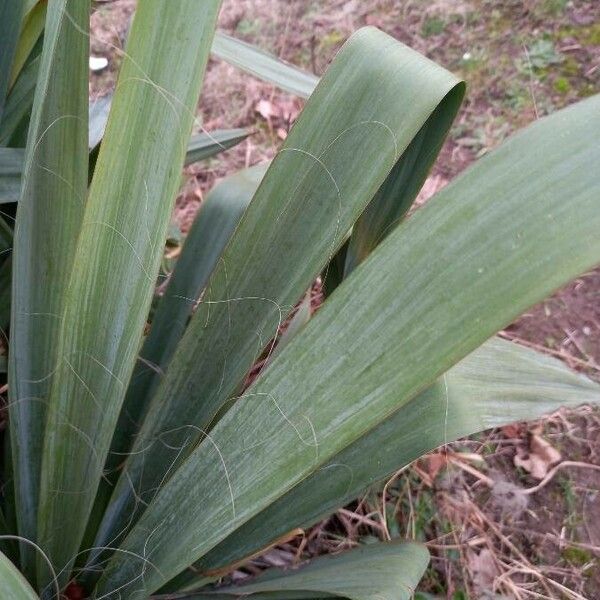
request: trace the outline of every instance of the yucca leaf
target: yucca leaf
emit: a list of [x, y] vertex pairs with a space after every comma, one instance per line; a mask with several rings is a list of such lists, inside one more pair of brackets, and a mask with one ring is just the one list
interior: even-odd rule
[[2, 120], [3, 112], [11, 74], [12, 65], [15, 54], [21, 26], [22, 10], [22, 4], [20, 0], [3, 0], [0, 4], [0, 121]]
[[362, 437], [368, 434], [455, 364], [528, 307], [600, 261], [600, 215], [598, 193], [600, 174], [588, 167], [600, 160], [596, 134], [600, 121], [600, 95], [541, 119], [483, 158], [396, 229], [340, 287], [190, 455], [157, 494], [123, 544], [118, 560], [113, 557], [97, 587], [103, 594], [118, 589], [123, 593], [152, 593], [193, 559], [202, 557], [226, 537]]
[[[248, 137], [250, 133], [246, 128], [219, 130], [193, 135], [189, 141], [184, 164], [188, 165], [215, 155], [236, 145]], [[99, 144], [104, 134], [112, 100], [112, 93], [90, 102], [90, 137], [89, 146], [91, 150]]]
[[408, 212], [419, 192], [441, 148], [452, 121], [451, 115], [446, 111], [438, 109], [414, 138], [402, 158], [394, 167], [395, 176], [388, 179], [353, 227], [347, 243], [343, 245], [327, 266], [323, 274], [323, 289], [325, 296], [329, 296], [334, 290], [375, 248], [394, 228]]
[[236, 563], [289, 532], [291, 523], [302, 528], [311, 525], [358, 496], [369, 486], [438, 446], [471, 434], [517, 421], [536, 419], [563, 406], [575, 407], [585, 403], [600, 403], [600, 385], [574, 373], [561, 362], [515, 344], [496, 338], [487, 342], [452, 368], [430, 388], [416, 396], [369, 433], [349, 446], [230, 536], [194, 565], [194, 573], [184, 574], [168, 586], [174, 590], [206, 573], [206, 575]]
[[[59, 356], [56, 343], [75, 243], [83, 214], [87, 189], [87, 74], [89, 3], [84, 0], [53, 0], [49, 5], [45, 37], [23, 171], [22, 187], [14, 235], [12, 306], [19, 308], [12, 313], [9, 366], [10, 430], [14, 465], [16, 502], [19, 532], [25, 538], [35, 540], [43, 428], [51, 378]], [[23, 567], [28, 577], [33, 575], [33, 557], [31, 547], [22, 545]]]
[[[266, 165], [259, 165], [236, 173], [228, 177], [214, 188], [204, 201], [189, 233], [163, 296], [160, 301], [149, 334], [142, 347], [137, 364], [132, 376], [114, 434], [105, 470], [108, 474], [106, 480], [102, 482], [88, 527], [91, 540], [84, 539], [84, 548], [93, 545], [96, 530], [101, 522], [102, 512], [109, 500], [119, 464], [123, 462], [145, 415], [152, 391], [165, 370], [179, 341], [183, 334], [194, 305], [191, 299], [198, 297], [255, 191], [266, 169]], [[196, 140], [197, 149], [204, 147], [203, 152], [215, 152], [221, 150], [211, 138], [202, 133]], [[234, 129], [229, 136], [227, 130], [210, 134], [218, 134], [223, 141], [238, 139]], [[99, 549], [91, 554], [92, 562], [100, 553]]]
[[[4, 218], [0, 215], [0, 255], [5, 255], [12, 251], [13, 241], [13, 231]], [[4, 214], [6, 218], [10, 218], [9, 215]]]
[[[0, 510], [0, 553], [2, 553], [12, 562], [18, 561], [18, 549], [15, 542], [13, 530], [11, 528], [4, 514], [4, 511]], [[3, 355], [0, 359], [2, 359], [3, 364], [0, 364], [4, 369], [3, 373], [6, 372], [6, 359]]]
[[452, 121], [452, 116], [438, 108], [432, 116], [413, 139], [402, 160], [395, 166], [396, 176], [389, 179], [352, 228], [352, 232], [348, 245], [344, 250], [344, 277], [348, 276], [351, 271], [358, 266], [393, 229], [406, 214], [417, 196], [439, 152]]
[[23, 576], [19, 571], [1, 551], [0, 553], [0, 588], [3, 600], [40, 600]]
[[253, 600], [301, 600], [311, 598], [333, 597], [354, 600], [410, 600], [429, 562], [429, 554], [426, 548], [420, 544], [395, 541], [362, 546], [337, 555], [318, 557], [301, 566], [287, 569], [271, 569], [251, 582], [236, 586], [221, 588], [211, 592], [200, 592], [181, 595], [182, 600], [224, 600], [247, 597]]
[[[226, 129], [194, 135], [190, 137], [184, 163], [186, 165], [209, 158], [237, 145], [249, 136], [251, 132], [246, 129]], [[5, 148], [0, 148], [0, 202], [14, 202], [18, 200], [22, 174], [24, 153], [21, 149]], [[112, 97], [107, 96], [90, 102], [89, 109], [89, 147], [91, 152], [97, 147], [103, 136]], [[14, 107], [19, 110], [18, 114], [8, 113], [13, 107], [9, 97], [9, 105], [7, 109], [6, 131], [7, 139], [11, 136], [26, 113], [22, 111], [21, 98], [15, 100]], [[35, 80], [26, 82], [34, 84], [24, 92], [33, 94], [35, 90]], [[31, 66], [37, 66], [37, 58], [26, 70]], [[3, 130], [0, 125], [0, 144]], [[37, 70], [34, 75], [37, 79]]]
[[3, 148], [0, 147], [0, 203], [12, 202], [16, 202], [19, 197], [21, 189], [21, 178], [24, 155], [23, 149]]
[[252, 45], [227, 35], [220, 31], [215, 34], [212, 50], [213, 55], [241, 69], [290, 93], [306, 98], [311, 95], [318, 82], [319, 78], [283, 61], [272, 55]]
[[[180, 182], [180, 174], [220, 4], [219, 0], [181, 0], [177, 3], [146, 0], [137, 8], [104, 139], [99, 154], [75, 253], [58, 342], [46, 430], [38, 518], [40, 543], [65, 581], [77, 553], [96, 492], [129, 377], [132, 372], [152, 295], [174, 198]], [[38, 560], [38, 583], [43, 589], [51, 579], [42, 560]], [[84, 157], [87, 163], [87, 130]], [[173, 32], [177, 32], [177, 43], [173, 43]]]
[[24, 67], [16, 81], [6, 101], [4, 112], [0, 121], [0, 144], [5, 145], [9, 144], [10, 140], [31, 110], [36, 86], [41, 59], [38, 55]]
[[203, 160], [235, 146], [247, 138], [250, 133], [247, 129], [233, 129], [229, 130], [217, 130], [195, 135], [190, 139], [184, 165], [188, 165], [198, 161]]
[[9, 83], [9, 88], [13, 86], [26, 63], [33, 49], [36, 45], [46, 26], [46, 20], [47, 6], [52, 3], [52, 0], [36, 2], [30, 9], [24, 2], [22, 8], [24, 9], [22, 25], [18, 42], [15, 49]]
[[277, 340], [277, 344], [267, 361], [267, 365], [271, 361], [284, 349], [306, 324], [309, 320], [311, 316], [311, 290], [309, 290], [297, 307], [293, 317], [290, 318], [285, 330]]
[[8, 256], [2, 263], [0, 267], [0, 334], [6, 339], [6, 329], [10, 321], [11, 295], [12, 265], [12, 259]]
[[112, 101], [112, 93], [90, 101], [89, 106], [89, 137], [88, 146], [91, 151], [100, 143], [104, 134]]
[[9, 250], [12, 250], [13, 241], [14, 233], [11, 226], [6, 222], [6, 218], [11, 218], [9, 214], [5, 214], [4, 217], [0, 216], [0, 255], [7, 254]]
[[141, 431], [109, 505], [96, 546], [104, 546], [131, 521], [138, 497], [147, 502], [158, 485], [201, 437], [219, 411], [236, 392], [250, 368], [282, 322], [344, 240], [350, 227], [388, 177], [415, 135], [438, 107], [454, 116], [462, 97], [463, 86], [454, 76], [412, 50], [371, 27], [357, 32], [341, 51], [314, 92], [280, 152], [271, 165], [210, 280], [199, 305], [151, 405]]
[[23, 8], [23, 14], [24, 14], [26, 18], [30, 12], [34, 9], [36, 5], [40, 4], [44, 4], [48, 1], [46, 0], [19, 0], [22, 2]]
[[264, 174], [267, 166], [259, 165], [231, 175], [213, 189], [204, 201], [185, 241], [182, 251], [164, 294], [160, 301], [149, 333], [140, 352], [140, 360], [134, 371], [112, 443], [109, 465], [124, 461], [125, 454], [131, 447], [132, 437], [137, 433], [147, 409], [150, 393], [165, 370], [183, 334], [195, 303], [219, 260], [223, 250], [237, 226]]

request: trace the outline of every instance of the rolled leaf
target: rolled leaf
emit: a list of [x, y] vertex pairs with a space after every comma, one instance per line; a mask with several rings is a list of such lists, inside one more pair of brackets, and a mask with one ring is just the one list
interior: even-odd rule
[[357, 267], [394, 228], [406, 214], [417, 196], [440, 150], [453, 119], [454, 115], [439, 107], [414, 138], [402, 159], [395, 167], [396, 176], [388, 179], [353, 227], [348, 246], [344, 251], [344, 276], [347, 277], [352, 270]]

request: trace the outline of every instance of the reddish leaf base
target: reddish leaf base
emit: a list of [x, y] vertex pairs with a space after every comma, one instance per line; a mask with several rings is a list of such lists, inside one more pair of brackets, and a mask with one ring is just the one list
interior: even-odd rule
[[75, 582], [71, 582], [67, 587], [64, 593], [66, 600], [84, 600], [85, 594], [83, 587]]

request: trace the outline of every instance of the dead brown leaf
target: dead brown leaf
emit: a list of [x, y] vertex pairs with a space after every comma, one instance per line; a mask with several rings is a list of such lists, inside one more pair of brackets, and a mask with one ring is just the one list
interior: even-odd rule
[[523, 430], [523, 426], [518, 423], [514, 423], [501, 427], [500, 429], [502, 433], [506, 438], [511, 439], [518, 438], [522, 436]]
[[472, 575], [472, 579], [474, 590], [477, 594], [477, 597], [481, 597], [488, 592], [492, 592], [494, 584], [495, 578], [499, 575], [498, 568], [494, 559], [493, 553], [488, 549], [484, 548], [478, 554], [474, 552], [469, 552], [468, 557], [469, 569]]
[[256, 112], [262, 116], [266, 120], [270, 120], [277, 117], [281, 117], [281, 112], [280, 108], [270, 101], [265, 99], [260, 99], [257, 104], [255, 108]]
[[437, 452], [428, 455], [425, 459], [427, 466], [427, 473], [429, 476], [431, 482], [433, 482], [437, 476], [439, 472], [447, 463], [447, 458], [444, 453]]
[[529, 438], [529, 449], [518, 448], [514, 461], [515, 466], [520, 467], [530, 473], [532, 477], [539, 480], [543, 479], [551, 468], [561, 460], [561, 453], [537, 433], [532, 433]]

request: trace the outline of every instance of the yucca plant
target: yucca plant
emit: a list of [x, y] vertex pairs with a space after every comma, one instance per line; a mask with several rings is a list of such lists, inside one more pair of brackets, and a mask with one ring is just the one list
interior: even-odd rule
[[[537, 122], [480, 161], [409, 218], [404, 218], [426, 177], [462, 100], [464, 84], [447, 71], [375, 29], [361, 30], [347, 42], [313, 92], [316, 80], [224, 35], [213, 39], [220, 0], [144, 0], [138, 4], [106, 126], [88, 125], [89, 0], [16, 0], [2, 3], [1, 118], [0, 181], [7, 214], [18, 196], [12, 255], [5, 251], [3, 270], [12, 271], [9, 342], [9, 437], [4, 460], [0, 578], [2, 598], [59, 598], [75, 578], [91, 598], [272, 598], [409, 598], [428, 563], [427, 551], [419, 544], [394, 542], [369, 545], [334, 557], [319, 558], [297, 570], [274, 571], [239, 586], [221, 583], [223, 576], [296, 528], [309, 526], [430, 449], [476, 431], [540, 415], [561, 406], [600, 401], [600, 387], [549, 358], [491, 336], [533, 304], [600, 261], [599, 158], [600, 96], [589, 99]], [[201, 209], [146, 331], [173, 201], [177, 192], [210, 45], [216, 54], [309, 100], [273, 163], [233, 174], [213, 190]], [[250, 386], [244, 390], [245, 377], [309, 287], [321, 274], [329, 297], [309, 321], [298, 319]], [[196, 140], [186, 160], [198, 160], [245, 137], [238, 130]], [[7, 251], [12, 233], [6, 222], [0, 230]]]

